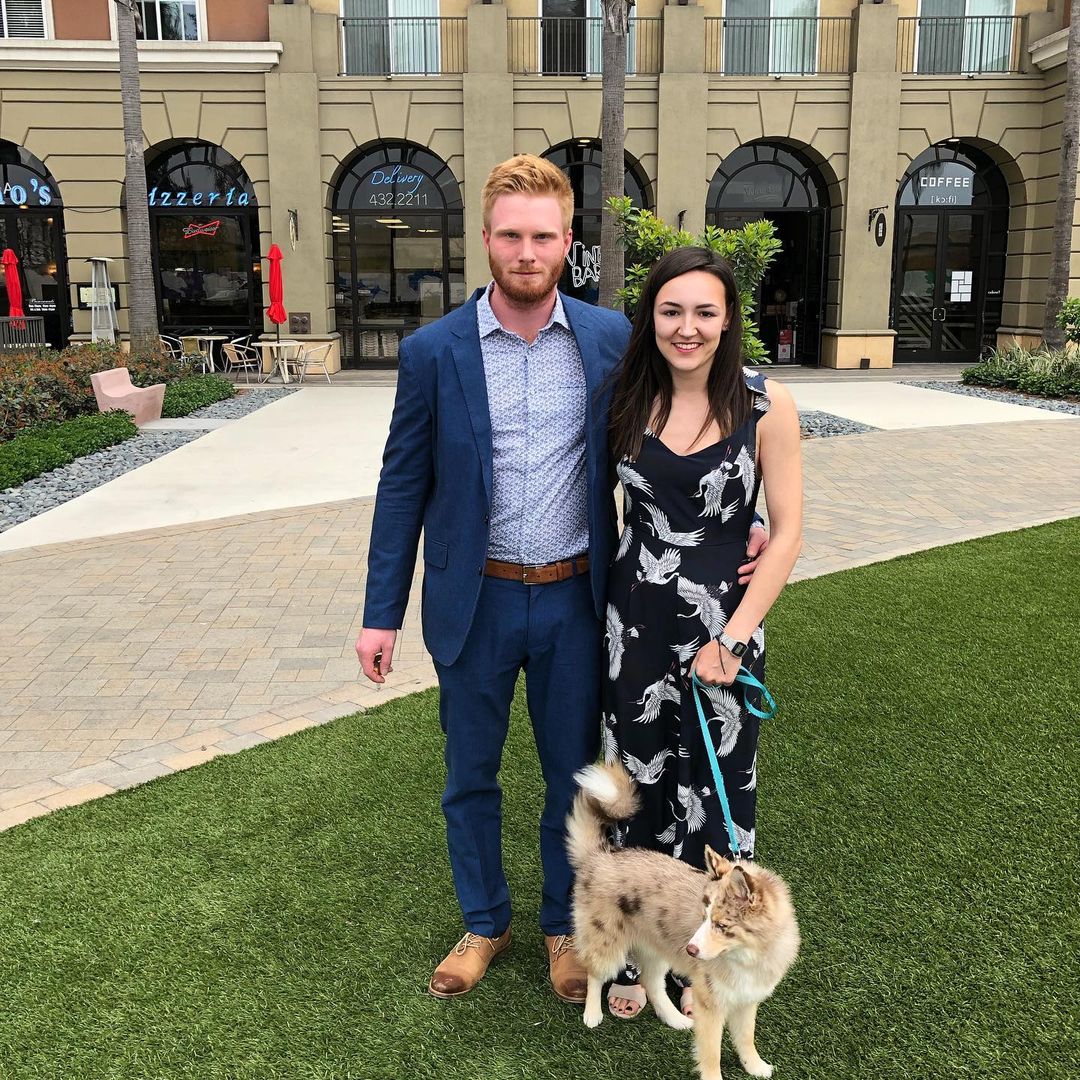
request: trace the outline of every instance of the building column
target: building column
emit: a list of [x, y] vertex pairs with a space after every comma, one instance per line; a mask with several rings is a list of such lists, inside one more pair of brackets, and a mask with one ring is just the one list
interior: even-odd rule
[[[320, 173], [319, 72], [316, 65], [313, 37], [321, 27], [315, 25], [319, 19], [307, 5], [274, 5], [270, 6], [270, 37], [285, 44], [279, 66], [265, 76], [271, 239], [282, 249], [286, 309], [291, 313], [310, 313], [310, 339], [324, 339], [333, 331], [332, 293], [328, 283], [328, 226], [325, 195]], [[331, 359], [335, 366], [339, 363], [336, 348]], [[288, 335], [304, 340], [308, 334]]]
[[470, 291], [487, 284], [490, 279], [489, 266], [481, 235], [483, 224], [481, 193], [490, 170], [514, 154], [514, 94], [513, 77], [508, 70], [507, 13], [503, 4], [473, 2], [467, 12], [467, 70], [463, 77], [463, 130], [465, 174], [462, 180], [464, 215], [466, 288]]
[[704, 72], [704, 10], [691, 1], [689, 6], [667, 3], [662, 10], [663, 26], [663, 60], [658, 89], [656, 215], [672, 227], [677, 226], [680, 213], [685, 212], [682, 227], [695, 235], [704, 230], [705, 208], [702, 190], [707, 188], [708, 77]]
[[[823, 329], [821, 365], [835, 368], [892, 367], [895, 333], [889, 326], [889, 312], [892, 283], [892, 239], [897, 191], [893, 165], [898, 157], [901, 77], [896, 62], [898, 8], [891, 4], [861, 4], [854, 9], [849, 146], [839, 296], [839, 325]], [[871, 213], [874, 209], [883, 213], [887, 232], [882, 241]]]

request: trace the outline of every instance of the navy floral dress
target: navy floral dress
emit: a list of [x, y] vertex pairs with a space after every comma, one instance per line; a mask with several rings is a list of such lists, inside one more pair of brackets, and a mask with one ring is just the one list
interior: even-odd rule
[[[639, 814], [616, 832], [618, 843], [661, 851], [703, 869], [705, 845], [730, 855], [727, 833], [692, 695], [689, 668], [699, 648], [720, 635], [746, 589], [738, 583], [737, 568], [746, 561], [746, 546], [760, 485], [756, 464], [756, 424], [769, 407], [764, 377], [744, 368], [744, 377], [754, 399], [750, 420], [724, 440], [684, 456], [675, 453], [648, 430], [637, 459], [621, 461], [616, 467], [624, 492], [624, 531], [609, 577], [605, 640], [607, 667], [603, 690], [605, 760], [622, 762], [637, 782], [642, 805]], [[747, 709], [745, 691], [739, 686], [708, 688], [703, 703], [722, 772], [742, 855], [754, 856], [758, 719]], [[754, 632], [742, 664], [764, 683], [764, 625]]]

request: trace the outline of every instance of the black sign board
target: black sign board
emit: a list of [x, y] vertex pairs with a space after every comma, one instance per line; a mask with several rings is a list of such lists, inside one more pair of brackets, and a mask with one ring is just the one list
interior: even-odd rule
[[875, 241], [878, 247], [882, 247], [885, 243], [887, 232], [887, 223], [885, 213], [879, 213], [876, 218], [874, 225], [874, 231]]

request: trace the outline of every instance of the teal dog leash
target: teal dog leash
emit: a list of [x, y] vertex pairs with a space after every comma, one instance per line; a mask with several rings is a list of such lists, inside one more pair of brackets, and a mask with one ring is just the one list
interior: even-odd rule
[[[695, 672], [692, 676], [692, 688], [696, 710], [705, 743], [717, 793], [723, 812], [730, 850], [736, 860], [741, 859], [741, 851], [738, 841], [715, 746], [710, 734], [701, 699], [701, 692], [705, 686], [698, 678]], [[776, 702], [763, 683], [741, 666], [734, 680], [747, 688], [760, 690], [769, 711], [763, 711], [746, 700], [746, 708], [759, 719], [771, 719], [777, 711]]]

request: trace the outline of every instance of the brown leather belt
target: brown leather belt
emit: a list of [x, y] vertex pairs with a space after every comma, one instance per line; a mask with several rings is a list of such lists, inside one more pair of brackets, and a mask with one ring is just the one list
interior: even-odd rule
[[485, 562], [485, 576], [517, 581], [527, 585], [539, 585], [558, 582], [587, 573], [589, 569], [589, 562], [587, 554], [575, 558], [542, 565], [525, 565], [489, 559]]

